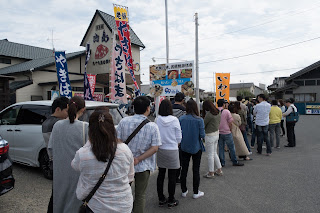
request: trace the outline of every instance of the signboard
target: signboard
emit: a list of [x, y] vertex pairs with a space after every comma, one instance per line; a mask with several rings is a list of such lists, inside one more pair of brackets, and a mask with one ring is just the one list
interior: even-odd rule
[[140, 95], [140, 91], [137, 83], [135, 77], [133, 67], [133, 61], [131, 47], [130, 32], [129, 21], [128, 12], [128, 8], [126, 7], [114, 4], [114, 11], [116, 24], [119, 38], [122, 49], [125, 59], [126, 64], [129, 70], [129, 72], [131, 76], [134, 83], [137, 95]]
[[68, 98], [72, 98], [72, 91], [69, 79], [68, 72], [66, 56], [64, 51], [58, 52], [58, 51], [54, 53], [55, 55], [55, 61], [57, 73], [57, 75], [59, 83], [59, 87], [60, 95]]
[[51, 90], [51, 100], [54, 100], [59, 97], [59, 91]]
[[216, 83], [216, 100], [223, 99], [225, 99], [229, 101], [230, 87], [230, 73], [216, 73], [215, 77]]
[[[104, 100], [104, 94], [94, 94], [93, 97], [93, 101], [98, 101], [103, 102]], [[77, 96], [84, 97], [83, 93], [81, 92], [72, 92], [73, 96]]]
[[307, 105], [306, 108], [306, 114], [320, 114], [320, 105]]
[[92, 89], [92, 85], [89, 80], [88, 77], [87, 72], [86, 74], [87, 66], [88, 62], [90, 58], [90, 43], [87, 43], [86, 48], [86, 57], [85, 64], [84, 81], [84, 95], [85, 93], [84, 98], [86, 100], [93, 100], [93, 96], [92, 96], [93, 94]]
[[116, 39], [113, 39], [112, 57], [111, 61], [110, 82], [110, 96], [109, 98], [112, 102], [122, 104], [127, 104], [126, 90], [125, 73], [125, 59], [121, 46], [117, 41], [116, 43]]
[[182, 62], [165, 64], [153, 65], [150, 66], [150, 80], [152, 87], [150, 92], [156, 96], [175, 96], [176, 93], [181, 92], [188, 96], [194, 96], [194, 61], [188, 61], [186, 62]]

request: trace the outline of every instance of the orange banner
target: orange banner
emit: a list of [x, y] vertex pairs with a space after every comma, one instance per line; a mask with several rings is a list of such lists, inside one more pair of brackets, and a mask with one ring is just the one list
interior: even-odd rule
[[220, 99], [225, 99], [229, 101], [230, 87], [230, 73], [216, 73], [215, 77], [216, 81], [216, 101]]

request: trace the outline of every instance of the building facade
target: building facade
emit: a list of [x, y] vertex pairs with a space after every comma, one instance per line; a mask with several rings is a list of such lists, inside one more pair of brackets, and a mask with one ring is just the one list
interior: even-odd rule
[[[10, 76], [15, 77], [9, 80], [10, 96], [10, 104], [17, 102], [36, 100], [51, 100], [51, 91], [59, 90], [53, 50], [11, 42], [6, 39], [0, 40], [0, 75]], [[86, 46], [86, 42], [91, 44], [91, 56], [87, 66], [87, 74], [97, 74], [95, 94], [95, 99], [103, 101], [105, 95], [109, 93], [109, 82], [110, 64], [112, 48], [112, 44], [114, 37], [114, 32], [117, 32], [114, 17], [101, 11], [97, 10], [81, 42], [81, 46]], [[85, 59], [85, 50], [76, 52], [66, 54], [70, 81], [73, 93], [83, 93], [83, 79]], [[131, 28], [130, 30], [132, 50], [134, 62], [135, 75], [138, 85], [140, 85], [140, 50], [145, 48], [143, 44]], [[133, 91], [133, 83], [128, 71], [126, 75], [127, 92]]]

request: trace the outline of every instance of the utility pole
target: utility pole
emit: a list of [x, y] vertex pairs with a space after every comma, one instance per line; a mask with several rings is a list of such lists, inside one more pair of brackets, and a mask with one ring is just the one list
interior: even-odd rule
[[199, 86], [199, 67], [198, 50], [198, 18], [198, 13], [195, 13], [195, 56], [196, 72], [196, 100], [198, 107], [200, 113], [200, 103]]
[[165, 12], [166, 28], [166, 62], [168, 65], [169, 61], [169, 42], [168, 27], [168, 13], [167, 4], [167, 0], [165, 0]]

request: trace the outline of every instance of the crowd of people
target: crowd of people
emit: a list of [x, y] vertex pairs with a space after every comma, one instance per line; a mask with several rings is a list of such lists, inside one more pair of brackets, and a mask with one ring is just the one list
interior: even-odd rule
[[[143, 96], [138, 97], [132, 102], [135, 115], [124, 117], [116, 128], [107, 107], [99, 107], [90, 115], [89, 123], [78, 120], [85, 111], [85, 102], [80, 96], [69, 99], [62, 97], [55, 99], [52, 105], [52, 114], [43, 124], [43, 133], [49, 156], [52, 161], [53, 173], [53, 181], [52, 194], [48, 207], [48, 212], [78, 212], [81, 206], [81, 212], [126, 212], [143, 213], [146, 201], [146, 191], [151, 173], [158, 169], [157, 186], [157, 192], [160, 206], [167, 205], [170, 209], [180, 204], [175, 195], [176, 185], [180, 182], [182, 198], [188, 196], [187, 178], [190, 161], [192, 158], [193, 192], [192, 198], [196, 199], [204, 196], [204, 192], [199, 190], [200, 184], [200, 169], [202, 153], [207, 152], [208, 170], [202, 177], [207, 178], [212, 178], [223, 175], [222, 167], [226, 166], [225, 151], [229, 154], [233, 166], [244, 166], [239, 160], [249, 161], [257, 139], [257, 153], [262, 154], [263, 141], [266, 143], [266, 154], [270, 157], [273, 147], [280, 148], [280, 136], [286, 135], [283, 127], [284, 117], [289, 116], [298, 111], [291, 99], [284, 101], [272, 100], [271, 105], [267, 102], [264, 94], [257, 95], [257, 99], [253, 99], [237, 97], [238, 101], [230, 103], [226, 100], [222, 99], [217, 100], [217, 107], [210, 99], [203, 102], [201, 116], [196, 102], [192, 98], [185, 102], [185, 96], [181, 93], [177, 93], [173, 105], [167, 98], [160, 103], [157, 119], [153, 123], [148, 119], [151, 109], [151, 102], [147, 97]], [[294, 122], [286, 122], [288, 142], [287, 147], [295, 147]], [[164, 191], [164, 179], [168, 170], [168, 197]], [[247, 135], [252, 135], [250, 145]], [[134, 181], [134, 190], [130, 187]]]

